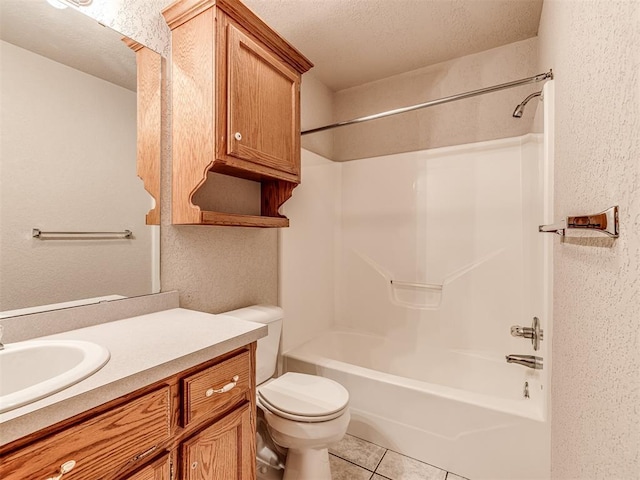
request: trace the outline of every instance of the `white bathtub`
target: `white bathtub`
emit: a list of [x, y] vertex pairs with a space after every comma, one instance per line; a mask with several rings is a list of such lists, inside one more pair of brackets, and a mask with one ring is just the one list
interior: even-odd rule
[[[485, 479], [546, 479], [550, 473], [549, 430], [544, 404], [546, 393], [542, 391], [541, 372], [505, 362], [504, 356], [492, 357], [478, 353], [431, 348], [420, 352], [393, 343], [381, 336], [347, 331], [330, 331], [284, 354], [284, 370], [322, 375], [340, 382], [349, 390], [352, 421], [348, 433], [474, 480]], [[529, 386], [529, 398], [524, 397], [524, 382]]]

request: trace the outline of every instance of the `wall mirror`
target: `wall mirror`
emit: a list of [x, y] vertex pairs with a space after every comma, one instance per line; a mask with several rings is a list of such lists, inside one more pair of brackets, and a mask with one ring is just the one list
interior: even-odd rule
[[[93, 299], [82, 303], [155, 293], [160, 290], [159, 267], [159, 225], [146, 225], [146, 216], [156, 205], [136, 171], [137, 135], [136, 52], [122, 40], [123, 36], [73, 8], [55, 8], [46, 0], [0, 0], [0, 128], [0, 316], [10, 316], [32, 312], [34, 307]], [[42, 232], [40, 238], [33, 236], [34, 228]], [[160, 143], [159, 113], [156, 136]], [[81, 232], [108, 232], [86, 236]], [[127, 230], [133, 233], [128, 237], [119, 233]], [[160, 80], [158, 71], [157, 85], [159, 98]], [[46, 232], [66, 232], [50, 235]]]

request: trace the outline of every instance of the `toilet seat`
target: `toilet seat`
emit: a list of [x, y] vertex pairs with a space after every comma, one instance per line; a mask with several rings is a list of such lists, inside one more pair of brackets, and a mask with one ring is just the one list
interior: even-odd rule
[[309, 423], [324, 422], [334, 419], [343, 414], [348, 405], [349, 397], [348, 391], [340, 384], [330, 379], [313, 375], [289, 372], [268, 383], [258, 387], [257, 396], [258, 404], [275, 415], [289, 420]]

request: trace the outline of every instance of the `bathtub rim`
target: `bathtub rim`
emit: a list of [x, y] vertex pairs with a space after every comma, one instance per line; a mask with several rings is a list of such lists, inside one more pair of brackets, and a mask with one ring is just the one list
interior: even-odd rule
[[[282, 353], [284, 371], [288, 371], [287, 366], [287, 358], [326, 368], [361, 376], [373, 381], [380, 381], [417, 392], [438, 396], [453, 401], [491, 410], [500, 413], [505, 413], [543, 423], [548, 421], [544, 405], [536, 403], [530, 403], [529, 408], [523, 409], [524, 400], [512, 400], [433, 383], [388, 373], [330, 358], [314, 353], [304, 352], [304, 347], [322, 336], [335, 333], [342, 334], [355, 334], [365, 336], [381, 337], [372, 333], [340, 328], [336, 328], [324, 332], [317, 337], [296, 347], [290, 349]], [[541, 392], [540, 401], [544, 402], [546, 393]]]

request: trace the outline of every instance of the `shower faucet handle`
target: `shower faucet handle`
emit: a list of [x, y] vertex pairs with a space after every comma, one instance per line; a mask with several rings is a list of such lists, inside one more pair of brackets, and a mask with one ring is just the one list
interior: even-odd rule
[[510, 332], [512, 336], [516, 337], [520, 337], [531, 338], [531, 328], [527, 327], [523, 327], [518, 325], [513, 325], [515, 326], [511, 326]]
[[537, 351], [539, 348], [539, 342], [543, 340], [544, 336], [543, 333], [543, 329], [540, 328], [540, 323], [538, 318], [534, 316], [531, 327], [524, 327], [517, 325], [511, 326], [510, 332], [512, 337], [521, 337], [531, 339], [534, 350]]

